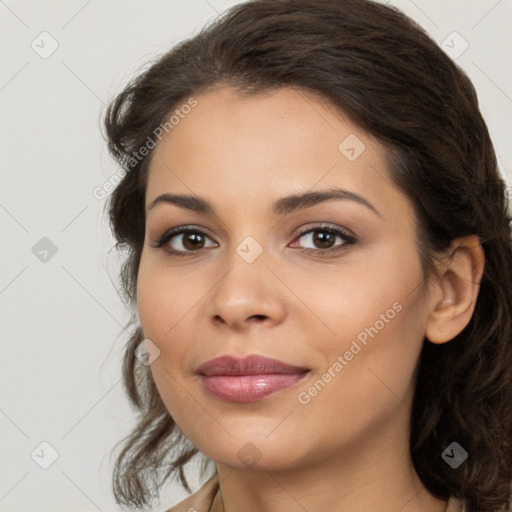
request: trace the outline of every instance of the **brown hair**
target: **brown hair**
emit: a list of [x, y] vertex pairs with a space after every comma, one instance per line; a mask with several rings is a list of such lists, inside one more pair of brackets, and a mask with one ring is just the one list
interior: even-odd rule
[[[487, 128], [479, 110], [476, 93], [468, 77], [417, 24], [396, 9], [366, 0], [255, 0], [232, 7], [193, 38], [181, 42], [138, 75], [109, 105], [104, 119], [110, 153], [127, 172], [108, 201], [111, 226], [119, 247], [128, 251], [121, 272], [124, 296], [129, 307], [136, 309], [136, 281], [144, 237], [145, 221], [144, 203], [147, 174], [152, 152], [140, 159], [133, 157], [175, 109], [192, 96], [227, 85], [246, 95], [286, 86], [313, 92], [337, 108], [388, 148], [390, 178], [414, 204], [418, 225], [418, 246], [427, 279], [434, 273], [435, 252], [445, 250], [458, 237], [476, 233], [484, 249], [486, 261], [475, 311], [468, 326], [448, 344], [433, 344], [425, 341], [420, 357], [411, 420], [410, 452], [416, 469], [427, 490], [439, 498], [459, 497], [465, 500], [469, 512], [494, 512], [510, 506], [512, 467], [512, 263], [510, 219], [505, 190]], [[148, 504], [168, 477], [178, 475], [182, 484], [190, 491], [182, 468], [197, 452], [170, 417], [158, 393], [148, 367], [138, 363], [133, 351], [144, 338], [134, 312], [123, 364], [124, 387], [138, 415], [138, 423], [126, 440], [114, 466], [113, 487], [117, 502], [138, 507]], [[470, 454], [467, 460], [454, 470], [441, 458], [441, 452], [455, 440]]]

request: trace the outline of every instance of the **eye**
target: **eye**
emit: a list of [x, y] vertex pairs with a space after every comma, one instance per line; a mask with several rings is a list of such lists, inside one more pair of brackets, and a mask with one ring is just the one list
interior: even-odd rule
[[[181, 226], [170, 230], [163, 234], [153, 247], [162, 248], [172, 255], [184, 256], [189, 255], [195, 252], [199, 253], [203, 249], [217, 246], [212, 242], [210, 237], [200, 230], [189, 226]], [[308, 228], [310, 229], [301, 232], [296, 240], [304, 239], [308, 243], [313, 244], [313, 248], [305, 248], [299, 245], [300, 249], [305, 252], [323, 255], [344, 249], [346, 245], [351, 245], [355, 244], [357, 240], [355, 236], [340, 228], [320, 225]], [[295, 241], [290, 247], [297, 246]]]
[[175, 228], [165, 233], [158, 241], [154, 247], [161, 248], [165, 245], [165, 249], [169, 252], [175, 254], [184, 254], [201, 250], [207, 247], [214, 247], [216, 244], [206, 245], [206, 240], [211, 240], [205, 233], [197, 229], [185, 226], [180, 226], [182, 227]]
[[[356, 243], [356, 239], [354, 236], [339, 228], [324, 226], [316, 226], [303, 232], [299, 235], [298, 240], [303, 239], [308, 243], [313, 245], [313, 248], [304, 248], [305, 252], [312, 252], [318, 254], [322, 254], [334, 252], [343, 249], [345, 245], [351, 245]], [[337, 240], [340, 242], [336, 245]]]

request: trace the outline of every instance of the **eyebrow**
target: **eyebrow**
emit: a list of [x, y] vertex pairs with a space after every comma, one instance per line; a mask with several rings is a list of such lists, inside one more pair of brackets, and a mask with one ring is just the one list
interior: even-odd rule
[[[307, 208], [326, 201], [335, 199], [340, 200], [350, 200], [359, 203], [372, 211], [379, 216], [382, 216], [377, 209], [365, 198], [355, 193], [339, 188], [333, 188], [321, 191], [308, 192], [286, 196], [279, 199], [272, 205], [272, 214], [275, 216], [288, 214], [295, 211]], [[148, 211], [152, 209], [159, 204], [167, 203], [202, 214], [217, 215], [216, 211], [212, 204], [203, 198], [197, 196], [165, 193], [156, 198], [147, 208]]]

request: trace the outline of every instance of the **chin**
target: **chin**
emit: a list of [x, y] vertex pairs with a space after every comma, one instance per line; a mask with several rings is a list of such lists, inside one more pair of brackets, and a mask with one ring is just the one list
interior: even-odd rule
[[216, 462], [232, 468], [240, 469], [272, 471], [277, 471], [291, 468], [300, 464], [299, 460], [300, 455], [294, 451], [293, 446], [297, 444], [288, 436], [288, 443], [283, 443], [283, 437], [277, 437], [272, 442], [265, 438], [265, 434], [261, 434], [259, 437], [246, 435], [238, 437], [230, 438], [230, 442], [217, 443], [213, 446], [206, 446], [200, 451], [205, 455]]

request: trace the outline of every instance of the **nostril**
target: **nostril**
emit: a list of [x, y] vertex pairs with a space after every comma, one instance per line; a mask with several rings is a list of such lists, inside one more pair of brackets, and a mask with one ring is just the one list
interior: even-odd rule
[[259, 320], [265, 320], [267, 317], [264, 315], [254, 315], [249, 318], [253, 318]]

